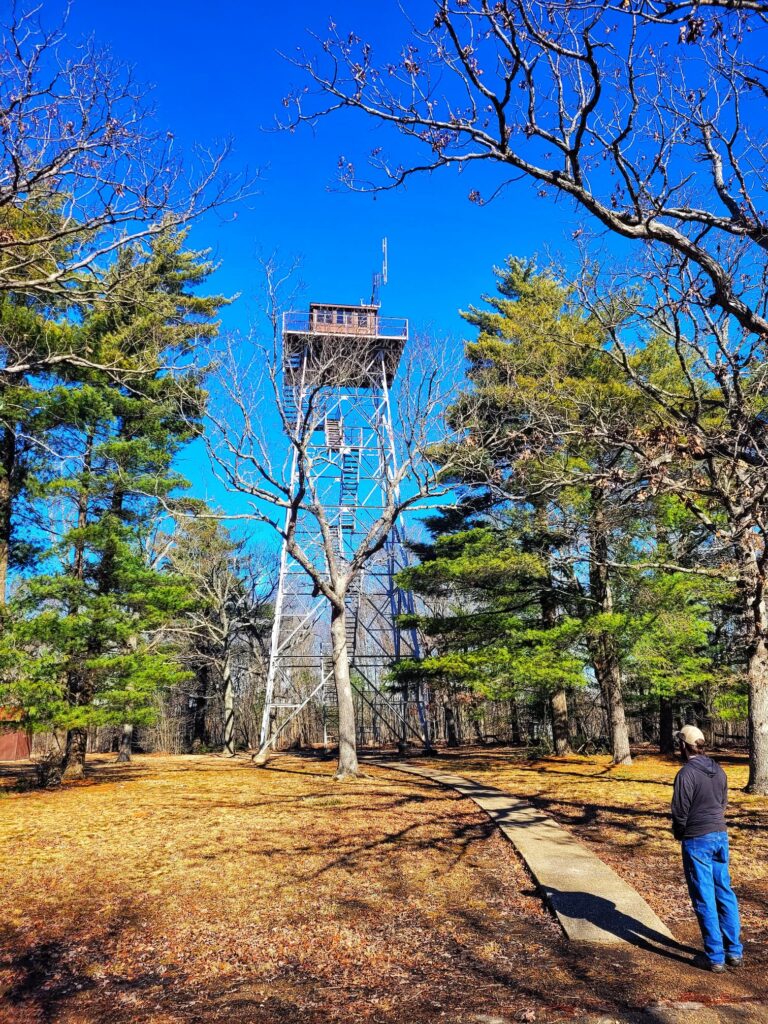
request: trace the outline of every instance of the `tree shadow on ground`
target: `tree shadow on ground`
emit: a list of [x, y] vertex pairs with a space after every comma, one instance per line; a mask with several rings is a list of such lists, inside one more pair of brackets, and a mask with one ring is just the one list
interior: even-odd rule
[[[713, 992], [735, 999], [753, 998], [762, 988], [762, 979], [750, 975], [718, 981], [659, 951], [652, 937], [639, 935], [648, 944], [583, 949], [564, 942], [508, 847], [495, 838], [495, 825], [459, 796], [420, 779], [397, 777], [406, 791], [393, 800], [387, 785], [350, 786], [337, 792], [369, 808], [379, 835], [345, 833], [338, 806], [293, 825], [290, 812], [275, 819], [266, 841], [253, 844], [258, 854], [283, 853], [286, 894], [271, 887], [255, 928], [265, 936], [260, 954], [225, 963], [244, 929], [241, 921], [225, 921], [226, 910], [208, 903], [212, 921], [204, 920], [193, 895], [189, 914], [196, 915], [187, 946], [175, 939], [153, 898], [130, 900], [123, 883], [110, 893], [109, 905], [90, 891], [86, 870], [78, 876], [78, 919], [66, 917], [67, 910], [31, 921], [25, 929], [0, 928], [0, 1019], [9, 1024], [171, 1024], [379, 1024], [434, 1024], [441, 1019], [477, 1022], [482, 1015], [514, 1021], [530, 1009], [537, 1022], [576, 1020], [603, 1009], [615, 1019], [629, 1008], [647, 1005], [658, 992], [706, 1001]], [[259, 891], [242, 849], [221, 846], [216, 853], [237, 858], [237, 885]], [[438, 847], [449, 855], [432, 862], [441, 869], [436, 882], [423, 876], [421, 853]], [[426, 884], [452, 895], [439, 916], [423, 892]], [[462, 884], [449, 889], [450, 867], [464, 858]], [[297, 953], [291, 934], [302, 923], [306, 924], [307, 946]], [[322, 930], [322, 899], [333, 900], [331, 925]], [[494, 855], [467, 861], [466, 856], [487, 844]], [[347, 945], [332, 942], [336, 925], [353, 940]], [[225, 791], [199, 797], [199, 802], [215, 807]], [[308, 857], [321, 857], [324, 890]], [[185, 778], [177, 776], [178, 794], [189, 795]], [[182, 818], [193, 827], [204, 827], [185, 809]], [[262, 876], [265, 886], [282, 867], [278, 864]], [[418, 797], [405, 820], [397, 815]], [[290, 843], [292, 827], [301, 842]], [[140, 791], [133, 808], [142, 809]], [[82, 805], [92, 814], [91, 798]], [[429, 822], [431, 834], [419, 830]]]
[[85, 788], [89, 786], [109, 784], [118, 785], [133, 781], [151, 774], [151, 767], [134, 762], [118, 763], [113, 758], [109, 761], [87, 762], [83, 779], [66, 780], [59, 786], [48, 788], [39, 785], [36, 765], [31, 762], [0, 763], [0, 793], [33, 793], [56, 792], [74, 787]]
[[[133, 973], [129, 979], [113, 976], [106, 983], [113, 949], [126, 930], [142, 926], [141, 915], [129, 909], [125, 909], [105, 920], [103, 914], [93, 911], [94, 924], [84, 912], [81, 921], [73, 922], [65, 929], [57, 928], [55, 932], [38, 936], [29, 941], [29, 933], [6, 926], [0, 929], [0, 971], [9, 981], [0, 991], [0, 1020], [5, 1009], [9, 1012], [8, 1021], [23, 1020], [56, 1024], [64, 1007], [83, 1003], [87, 1005], [109, 986], [111, 1010], [104, 1020], [119, 1019], [119, 997], [122, 992], [137, 994], [165, 989], [172, 981], [174, 972], [156, 964]], [[99, 1017], [87, 1018], [99, 1022]]]
[[[429, 1024], [448, 1014], [448, 1019], [472, 1021], [492, 1017], [506, 1020], [533, 1019], [543, 1022], [567, 1019], [584, 1020], [588, 1013], [609, 1012], [612, 1019], [651, 1003], [655, 980], [659, 991], [674, 997], [687, 990], [701, 1002], [754, 999], [759, 993], [753, 985], [713, 989], [712, 978], [690, 969], [683, 955], [672, 983], [643, 955], [656, 944], [652, 935], [636, 949], [571, 945], [555, 938], [542, 957], [531, 959], [527, 951], [542, 935], [542, 925], [523, 916], [511, 932], [505, 920], [495, 924], [484, 914], [455, 905], [435, 947], [438, 954], [429, 965], [400, 963], [396, 974], [354, 974], [340, 954], [338, 974], [319, 975], [307, 967], [286, 961], [267, 975], [258, 963], [223, 974], [197, 972], [165, 958], [162, 963], [138, 949], [135, 964], [122, 975], [113, 968], [114, 949], [128, 931], [140, 935], [149, 927], [146, 916], [129, 907], [100, 921], [97, 929], [85, 920], [35, 938], [7, 927], [0, 930], [0, 967], [9, 981], [0, 997], [0, 1018], [11, 1024], [55, 1024], [63, 1020], [87, 1024], [145, 1024], [172, 1021], [182, 1024], [213, 1024], [225, 1019], [232, 1024]], [[414, 927], [427, 932], [433, 925], [416, 910], [403, 919], [391, 936], [393, 942]], [[344, 901], [355, 915], [381, 914], [361, 897]], [[488, 949], [509, 942], [502, 956], [493, 955]], [[534, 1017], [520, 1017], [521, 1011], [530, 1010]]]
[[[177, 756], [176, 763], [170, 763], [170, 755], [164, 755], [156, 761], [154, 756], [136, 755], [131, 762], [118, 762], [114, 754], [104, 755], [94, 755], [86, 760], [85, 773], [83, 779], [63, 781], [62, 788], [85, 788], [98, 785], [119, 785], [163, 774], [189, 774], [197, 772], [216, 772], [223, 768], [244, 771], [254, 770], [250, 759], [224, 757], [217, 754], [193, 754]], [[27, 760], [18, 762], [0, 762], [0, 793], [47, 792], [36, 784], [37, 774], [34, 762]], [[57, 786], [49, 792], [57, 792]]]

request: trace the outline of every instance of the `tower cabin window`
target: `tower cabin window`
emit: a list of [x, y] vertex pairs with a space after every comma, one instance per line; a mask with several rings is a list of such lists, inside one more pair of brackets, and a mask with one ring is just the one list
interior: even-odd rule
[[311, 306], [310, 317], [313, 330], [329, 333], [335, 333], [340, 328], [344, 328], [344, 332], [356, 335], [375, 335], [378, 327], [378, 321], [377, 310], [371, 307], [337, 306], [318, 306]]

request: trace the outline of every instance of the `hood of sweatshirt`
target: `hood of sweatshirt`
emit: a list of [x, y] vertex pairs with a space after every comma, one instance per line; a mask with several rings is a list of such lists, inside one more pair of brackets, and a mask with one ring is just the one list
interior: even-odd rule
[[695, 770], [702, 772], [711, 777], [715, 775], [716, 771], [716, 763], [709, 757], [702, 755], [696, 755], [687, 762], [688, 766]]

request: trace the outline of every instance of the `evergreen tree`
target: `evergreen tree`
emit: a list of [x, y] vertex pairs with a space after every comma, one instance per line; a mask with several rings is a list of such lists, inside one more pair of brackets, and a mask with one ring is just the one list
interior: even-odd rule
[[[28, 712], [31, 721], [68, 729], [64, 771], [72, 777], [83, 773], [88, 726], [110, 721], [123, 710], [126, 721], [145, 722], [155, 685], [180, 678], [152, 637], [165, 620], [178, 616], [185, 603], [178, 583], [141, 563], [140, 534], [158, 502], [186, 484], [173, 468], [174, 455], [197, 434], [204, 405], [201, 369], [188, 358], [217, 332], [216, 314], [225, 300], [218, 296], [199, 296], [193, 291], [213, 270], [205, 255], [184, 249], [184, 235], [168, 233], [158, 237], [149, 252], [122, 249], [108, 277], [103, 298], [84, 311], [79, 329], [81, 350], [91, 353], [93, 367], [80, 367], [47, 391], [48, 406], [55, 410], [48, 438], [68, 454], [63, 473], [50, 473], [39, 487], [38, 498], [67, 511], [68, 527], [48, 552], [45, 574], [27, 583], [14, 605], [15, 627], [5, 644], [24, 650], [28, 678], [40, 678], [50, 699]], [[7, 696], [26, 708], [26, 696], [18, 672], [6, 676]]]
[[[422, 662], [400, 662], [394, 673], [401, 682], [425, 672], [436, 690], [464, 690], [488, 699], [524, 701], [538, 707], [545, 698], [550, 704], [555, 740], [562, 722], [554, 721], [555, 695], [585, 682], [579, 623], [560, 613], [561, 600], [546, 557], [541, 553], [540, 518], [535, 511], [506, 509], [495, 515], [476, 515], [476, 503], [470, 500], [458, 506], [466, 512], [463, 523], [452, 509], [450, 528], [441, 515], [428, 522], [435, 539], [433, 544], [415, 546], [421, 561], [401, 574], [401, 583], [422, 596], [427, 606], [439, 605], [441, 613], [419, 616], [419, 625], [429, 639], [433, 651]], [[558, 753], [568, 752], [561, 744]], [[567, 712], [564, 734], [567, 738]]]
[[[56, 417], [55, 397], [49, 394], [50, 387], [83, 357], [83, 338], [77, 330], [76, 289], [47, 302], [38, 295], [29, 295], [20, 286], [0, 293], [0, 604], [5, 604], [10, 572], [28, 568], [38, 547], [34, 535], [34, 512], [30, 496], [38, 476], [45, 469], [53, 453], [48, 442], [48, 431]], [[24, 239], [50, 229], [57, 215], [30, 199], [22, 209], [4, 208], [0, 215], [0, 230]], [[46, 271], [46, 258], [32, 246], [28, 258], [27, 272], [32, 275]], [[64, 243], [59, 241], [55, 255], [64, 256]], [[0, 253], [0, 275], [3, 260], [8, 258]]]
[[[630, 760], [617, 640], [610, 629], [613, 597], [609, 570], [612, 515], [609, 495], [598, 486], [588, 486], [591, 473], [599, 481], [606, 466], [625, 457], [622, 449], [608, 450], [590, 443], [588, 425], [594, 416], [624, 424], [633, 414], [631, 393], [617, 382], [601, 352], [598, 327], [573, 300], [572, 294], [550, 275], [536, 273], [534, 266], [511, 258], [497, 276], [498, 295], [484, 297], [486, 307], [470, 309], [464, 316], [480, 332], [477, 340], [466, 345], [470, 388], [462, 394], [450, 413], [451, 425], [465, 433], [467, 479], [485, 479], [526, 511], [535, 528], [529, 527], [547, 584], [539, 592], [539, 625], [544, 630], [552, 629], [569, 610], [555, 592], [567, 589], [578, 598], [578, 618], [593, 617], [593, 628], [582, 633], [606, 708], [612, 752], [618, 762]], [[554, 689], [551, 709], [556, 750], [568, 750], [566, 697], [562, 689]], [[574, 468], [578, 468], [579, 488], [573, 486]]]
[[153, 718], [156, 689], [180, 682], [188, 675], [177, 663], [173, 649], [162, 643], [162, 627], [189, 604], [184, 581], [148, 569], [133, 534], [104, 522], [88, 525], [83, 543], [87, 555], [78, 574], [53, 572], [30, 579], [12, 605], [14, 627], [6, 633], [0, 653], [3, 678], [3, 700], [24, 708], [27, 724], [35, 730], [67, 730], [70, 776], [81, 774], [87, 731], [93, 726], [149, 723]]
[[[437, 541], [424, 564], [412, 572], [410, 583], [423, 594], [465, 585], [464, 574], [472, 587], [474, 565], [494, 566], [489, 577], [500, 590], [472, 593], [473, 613], [449, 624], [428, 620], [424, 627], [441, 638], [441, 656], [425, 665], [425, 670], [465, 672], [468, 684], [485, 689], [489, 677], [506, 680], [509, 693], [519, 678], [547, 680], [556, 750], [568, 750], [566, 690], [579, 677], [578, 658], [588, 665], [602, 693], [614, 761], [629, 762], [630, 754], [624, 707], [629, 673], [663, 698], [673, 692], [650, 663], [648, 638], [669, 639], [673, 627], [678, 644], [667, 644], [675, 692], [704, 685], [712, 664], [701, 596], [704, 583], [641, 568], [651, 549], [662, 563], [678, 534], [665, 523], [661, 504], [640, 474], [636, 480], [631, 438], [652, 420], [646, 398], [618, 375], [604, 350], [598, 324], [581, 309], [570, 291], [549, 274], [538, 274], [531, 265], [511, 258], [498, 275], [498, 295], [487, 297], [485, 308], [472, 308], [464, 317], [480, 330], [478, 340], [467, 344], [469, 387], [450, 410], [451, 425], [463, 433], [464, 465], [458, 483], [482, 485], [503, 510], [504, 528], [481, 525]], [[681, 371], [671, 346], [660, 339], [637, 356], [637, 365], [656, 380], [672, 385]], [[695, 530], [674, 556], [678, 565], [702, 556], [702, 535]], [[668, 593], [692, 595], [674, 613]], [[521, 640], [527, 656], [515, 658]], [[437, 445], [436, 458], [444, 456], [445, 446]]]

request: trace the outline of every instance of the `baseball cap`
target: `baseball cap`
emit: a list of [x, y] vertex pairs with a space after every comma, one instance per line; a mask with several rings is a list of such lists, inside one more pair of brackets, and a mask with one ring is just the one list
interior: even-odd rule
[[685, 725], [676, 735], [683, 740], [688, 746], [695, 746], [698, 742], [705, 743], [705, 737], [703, 732], [694, 725]]

